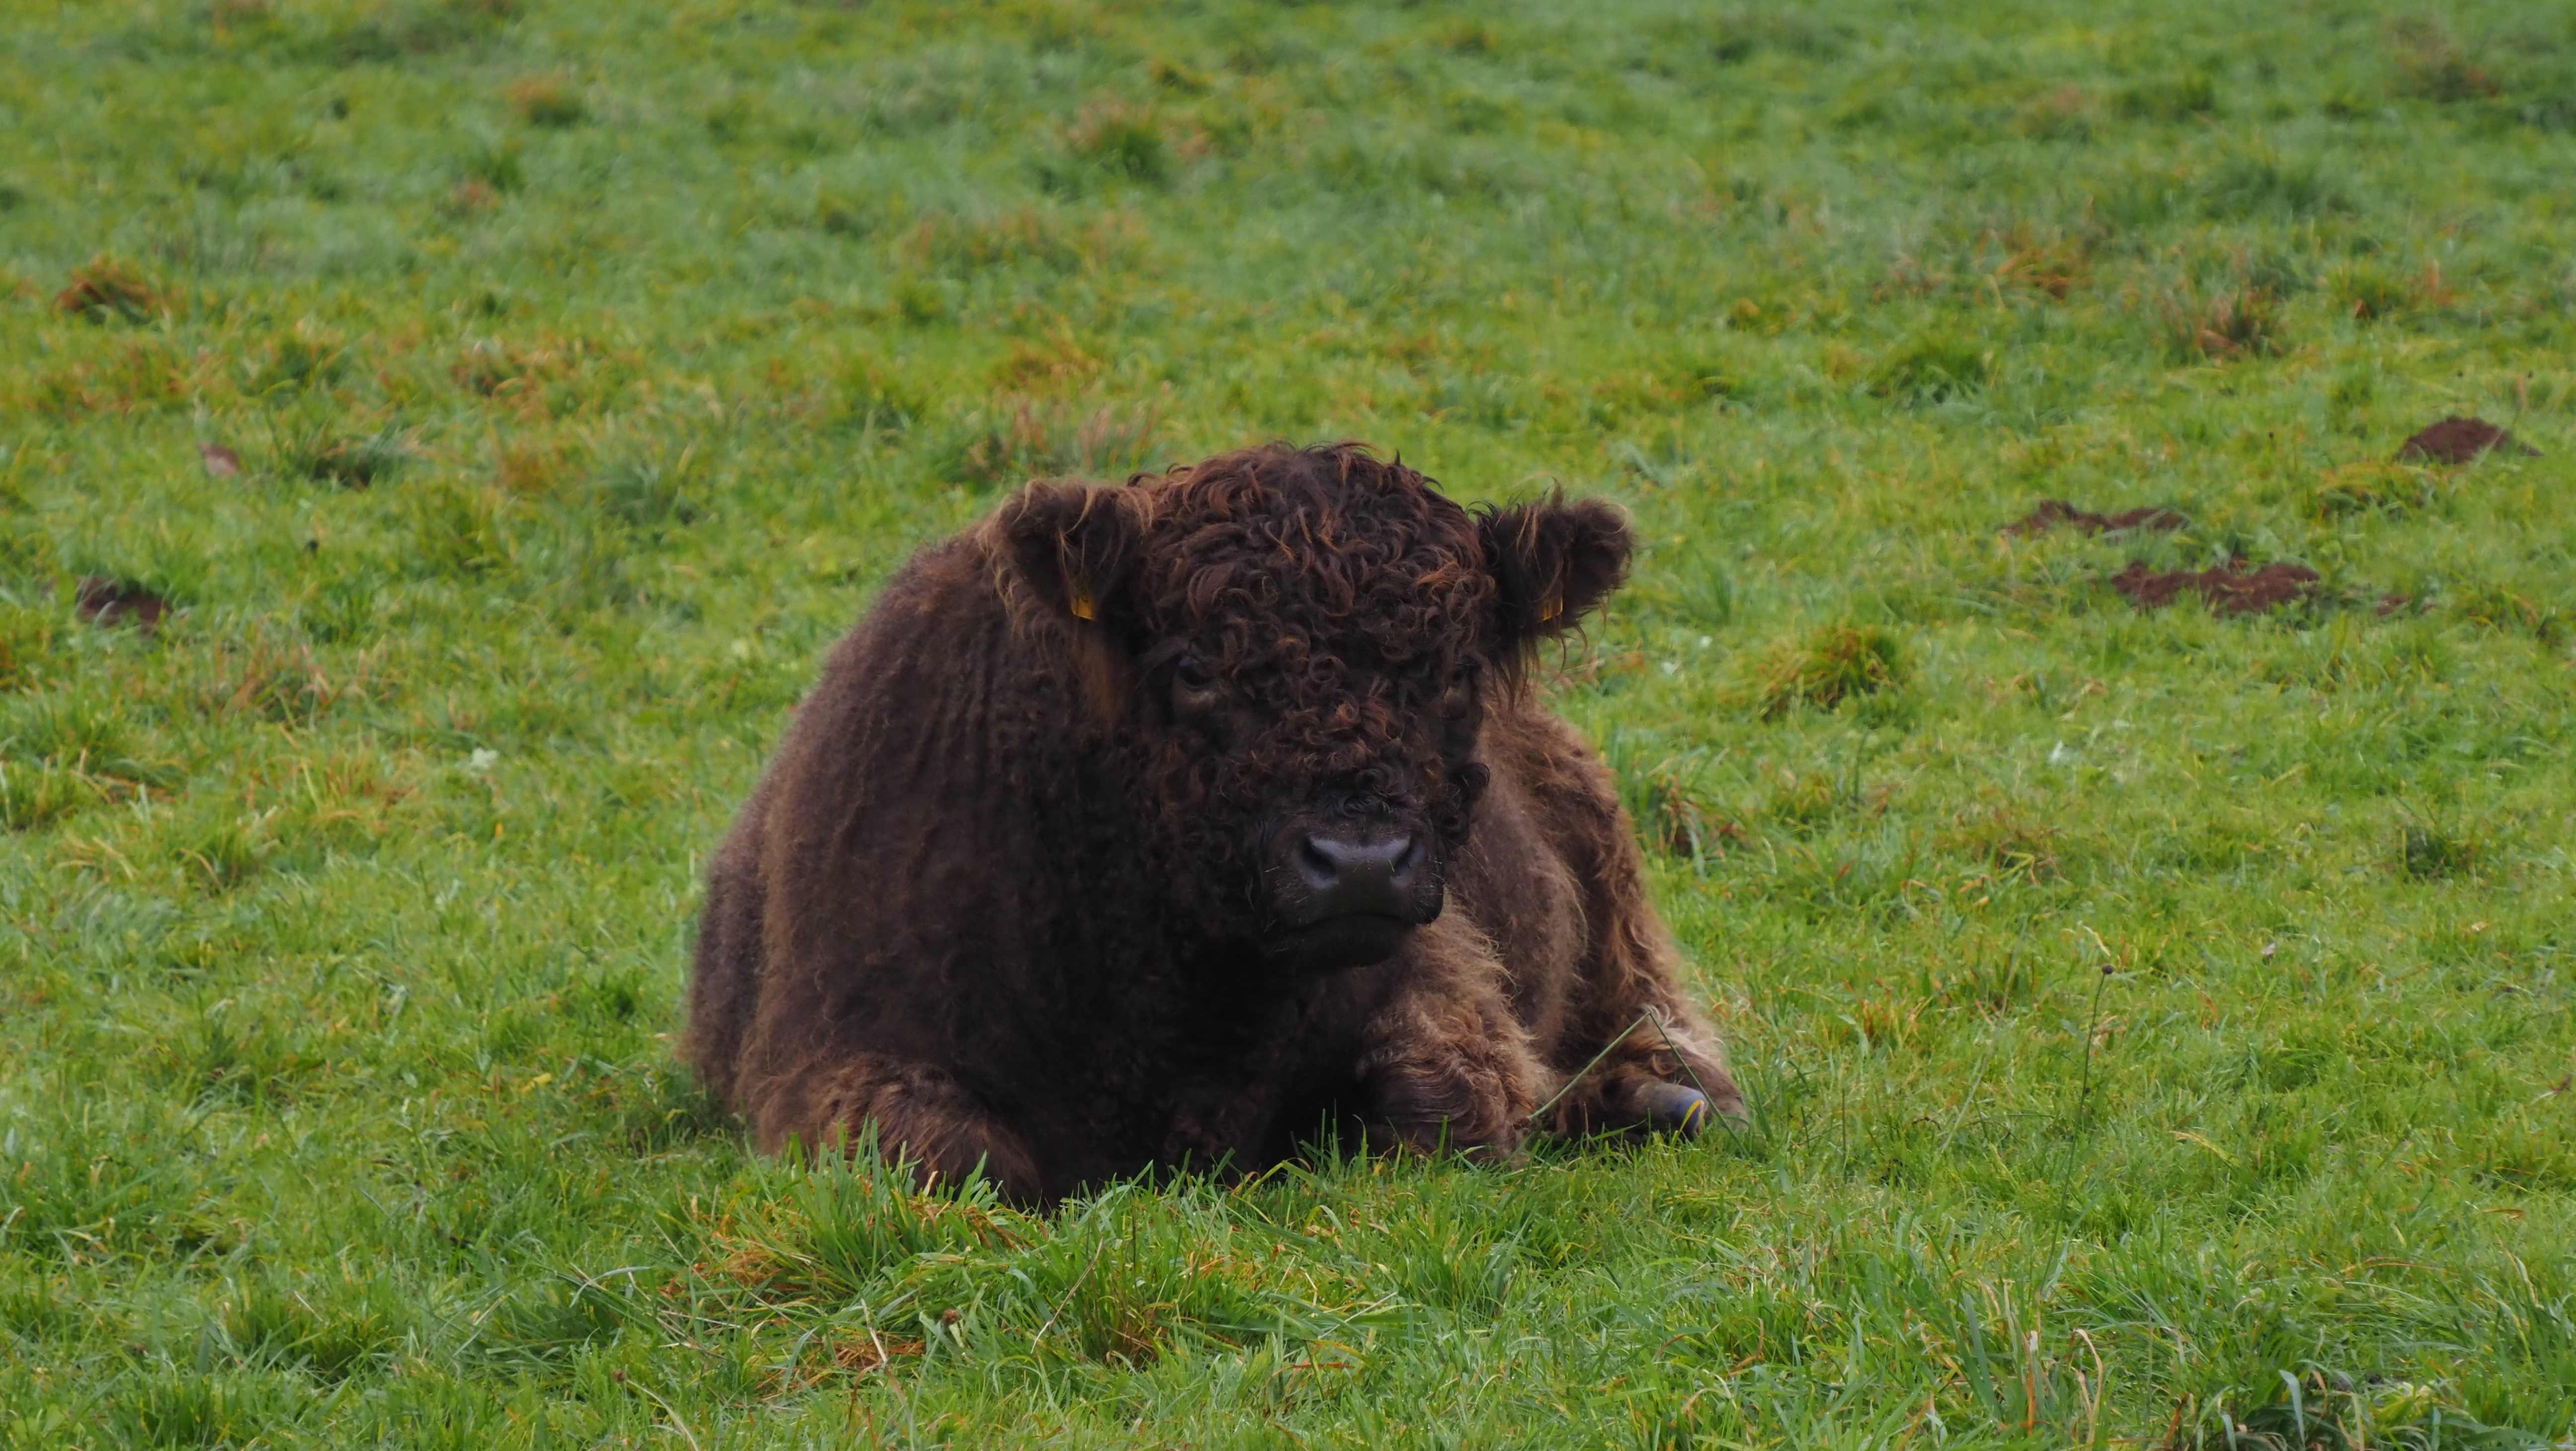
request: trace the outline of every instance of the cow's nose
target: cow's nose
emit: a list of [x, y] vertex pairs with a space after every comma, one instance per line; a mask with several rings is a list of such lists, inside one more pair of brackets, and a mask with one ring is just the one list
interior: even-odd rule
[[1355, 836], [1318, 832], [1305, 834], [1296, 853], [1297, 868], [1311, 894], [1309, 907], [1317, 917], [1357, 914], [1411, 917], [1421, 882], [1424, 854], [1418, 841], [1410, 835]]

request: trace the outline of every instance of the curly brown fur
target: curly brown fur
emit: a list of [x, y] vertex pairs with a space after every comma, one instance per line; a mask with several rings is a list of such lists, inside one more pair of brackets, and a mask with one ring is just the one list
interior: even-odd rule
[[[1678, 990], [1675, 948], [1646, 900], [1629, 827], [1599, 760], [1519, 686], [1534, 645], [1573, 626], [1620, 582], [1630, 550], [1625, 523], [1604, 503], [1552, 501], [1470, 514], [1410, 469], [1343, 446], [1253, 449], [1111, 487], [1033, 483], [975, 529], [919, 553], [837, 648], [711, 869], [683, 1054], [769, 1149], [876, 1128], [880, 1145], [947, 1179], [980, 1164], [1010, 1196], [1040, 1203], [1155, 1164], [1248, 1169], [1277, 1160], [1328, 1114], [1409, 1143], [1511, 1154], [1543, 1101], [1555, 1132], [1585, 1132], [1649, 1121], [1653, 1086], [1699, 1081], [1722, 1111], [1741, 1111], [1719, 1050]], [[1366, 911], [1331, 864], [1343, 850], [1370, 856]], [[1567, 1082], [1642, 1014], [1658, 1021]]]

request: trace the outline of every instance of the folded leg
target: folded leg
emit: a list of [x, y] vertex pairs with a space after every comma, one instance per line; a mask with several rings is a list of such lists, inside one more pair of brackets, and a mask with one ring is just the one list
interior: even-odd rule
[[1459, 914], [1450, 914], [1419, 932], [1407, 950], [1393, 994], [1371, 1019], [1361, 1066], [1366, 1120], [1391, 1131], [1396, 1143], [1412, 1149], [1462, 1151], [1482, 1157], [1509, 1158], [1519, 1150], [1545, 1073], [1508, 998], [1504, 971], [1491, 943]]

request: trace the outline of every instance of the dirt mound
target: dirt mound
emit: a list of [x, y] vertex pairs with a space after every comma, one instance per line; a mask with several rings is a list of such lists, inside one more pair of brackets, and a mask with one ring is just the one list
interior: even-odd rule
[[2040, 533], [2059, 526], [2076, 528], [2088, 534], [2136, 529], [2171, 531], [2185, 527], [2190, 522], [2186, 516], [2170, 508], [2144, 507], [2107, 515], [2079, 510], [2066, 500], [2043, 500], [2028, 515], [2003, 529], [2006, 534], [2027, 535]]
[[2396, 454], [2399, 461], [2463, 464], [2490, 450], [2498, 449], [2525, 456], [2538, 456], [2538, 451], [2497, 426], [2475, 417], [2448, 416], [2407, 439]]
[[2254, 568], [2240, 555], [2223, 567], [2200, 571], [2151, 572], [2143, 562], [2133, 562], [2109, 582], [2141, 610], [2167, 607], [2186, 591], [2200, 595], [2215, 613], [2229, 615], [2261, 613], [2304, 599], [2313, 593], [2320, 577], [2316, 571], [2295, 563], [2277, 562]]
[[98, 576], [88, 576], [79, 580], [76, 591], [76, 610], [81, 619], [106, 627], [130, 622], [138, 624], [148, 631], [157, 626], [171, 608], [167, 601], [142, 586]]

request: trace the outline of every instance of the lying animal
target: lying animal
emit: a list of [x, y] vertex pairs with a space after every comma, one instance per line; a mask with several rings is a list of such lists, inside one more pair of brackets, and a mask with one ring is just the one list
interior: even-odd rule
[[1647, 899], [1632, 831], [1602, 763], [1524, 688], [1524, 663], [1618, 586], [1631, 550], [1622, 516], [1600, 501], [1535, 503], [1470, 514], [1412, 470], [1349, 446], [1249, 449], [1113, 487], [1032, 483], [976, 528], [918, 553], [837, 648], [711, 868], [682, 1053], [768, 1150], [874, 1130], [881, 1150], [951, 1182], [980, 1166], [1009, 1198], [1038, 1205], [1152, 1165], [1249, 1170], [1280, 1160], [1325, 1122], [1368, 1129], [1373, 1141], [1510, 1155], [1528, 1131], [1685, 1130], [1742, 1110], [1720, 1047], [1681, 993], [1675, 946]]

